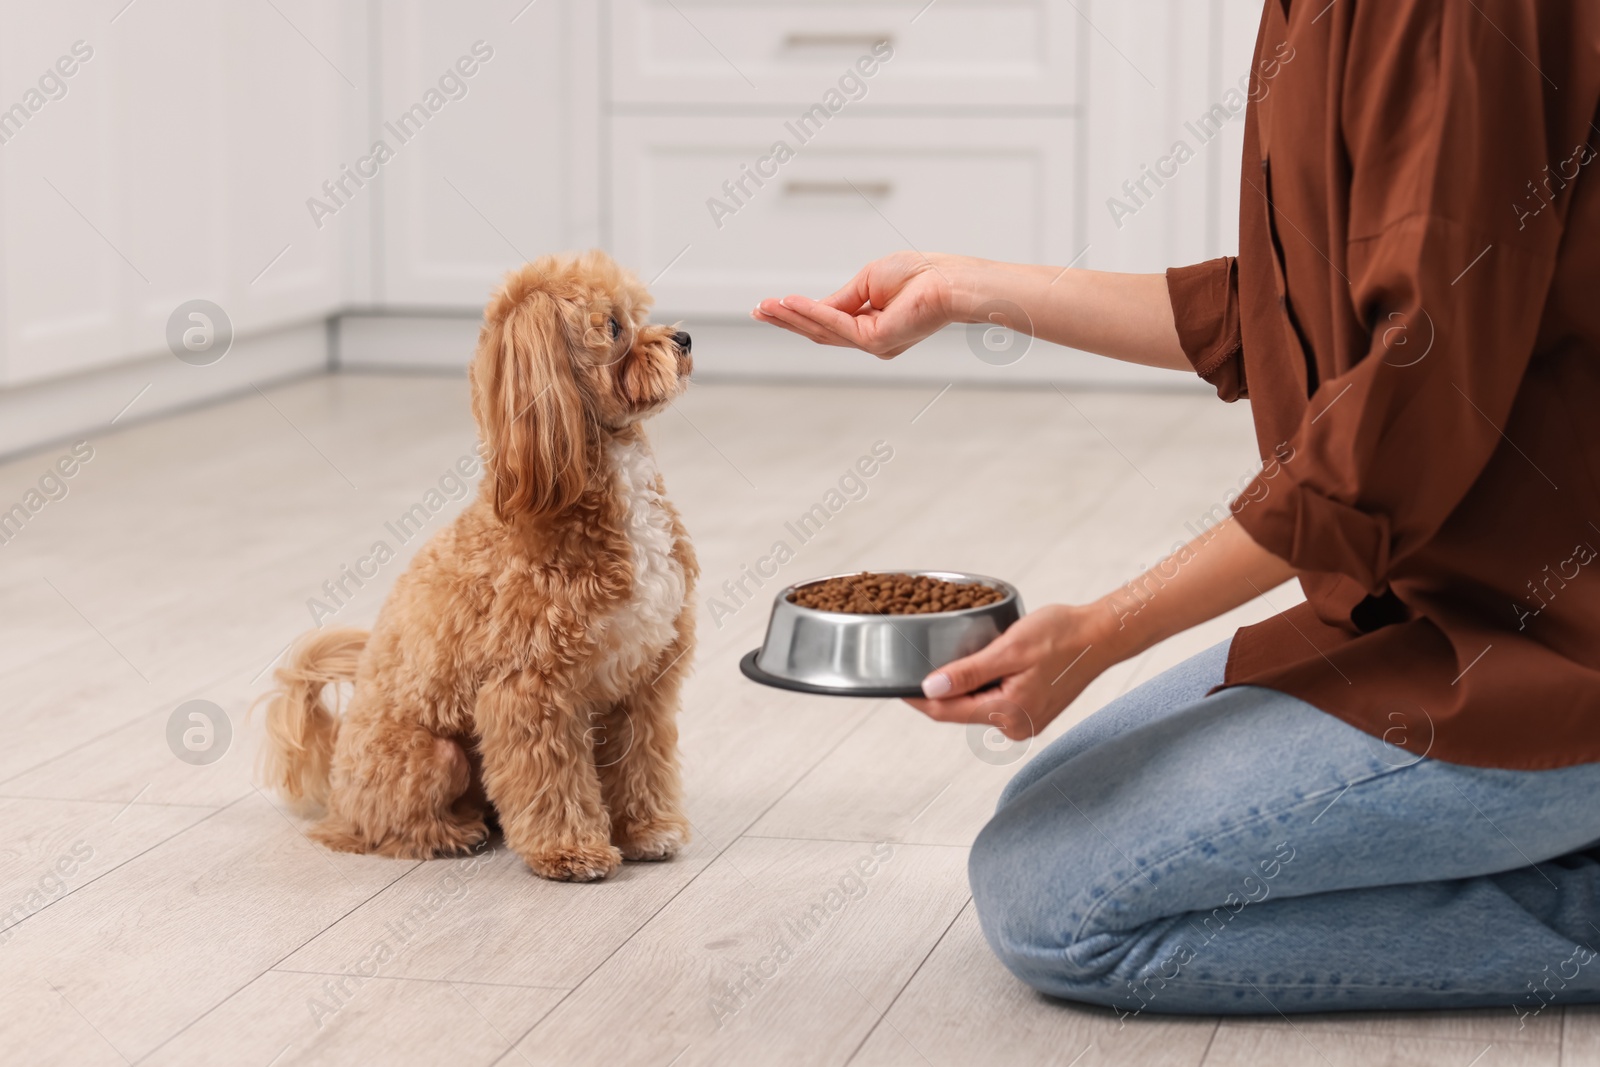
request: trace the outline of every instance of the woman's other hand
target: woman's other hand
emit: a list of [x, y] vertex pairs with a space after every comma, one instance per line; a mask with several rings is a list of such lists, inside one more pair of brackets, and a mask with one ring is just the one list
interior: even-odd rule
[[[906, 702], [937, 721], [992, 725], [1013, 740], [1022, 740], [1044, 730], [1102, 671], [1123, 658], [1113, 647], [1115, 620], [1102, 605], [1076, 606], [1051, 604], [1025, 615], [981, 651], [946, 665], [923, 680], [928, 699], [911, 699]], [[998, 679], [999, 688], [975, 691]]]
[[[923, 681], [926, 698], [907, 702], [937, 721], [992, 724], [1016, 741], [1041, 731], [1104, 670], [1174, 635], [1246, 603], [1296, 576], [1293, 567], [1254, 543], [1231, 515], [1128, 584], [1085, 606], [1049, 605], [1026, 615], [979, 652], [941, 667]], [[976, 692], [997, 679], [999, 688]]]

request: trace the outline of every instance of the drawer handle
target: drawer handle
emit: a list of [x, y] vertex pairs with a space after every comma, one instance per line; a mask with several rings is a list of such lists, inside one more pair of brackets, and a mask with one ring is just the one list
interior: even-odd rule
[[790, 32], [784, 39], [784, 46], [789, 49], [865, 47], [870, 50], [882, 45], [892, 46], [893, 38], [889, 33], [840, 33], [836, 34], [822, 33]]
[[870, 198], [886, 198], [893, 193], [893, 183], [886, 181], [874, 181], [852, 182], [847, 180], [829, 181], [819, 181], [793, 180], [785, 183], [784, 194], [791, 197], [806, 196], [854, 196], [858, 194]]

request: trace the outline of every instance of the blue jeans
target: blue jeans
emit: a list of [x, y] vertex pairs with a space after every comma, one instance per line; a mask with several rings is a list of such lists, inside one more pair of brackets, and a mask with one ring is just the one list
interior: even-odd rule
[[1053, 743], [1016, 775], [971, 851], [969, 880], [987, 942], [1014, 975], [1044, 993], [1113, 1008], [1123, 1019], [1144, 1012], [1224, 1014], [1500, 1006], [1527, 1019], [1546, 1005], [1600, 1001], [1600, 851], [1584, 851], [1600, 842], [1600, 764], [1531, 772], [1478, 768], [1439, 762], [1386, 743], [1289, 696], [1250, 686], [1204, 694], [1223, 677], [1225, 642], [1116, 700]]

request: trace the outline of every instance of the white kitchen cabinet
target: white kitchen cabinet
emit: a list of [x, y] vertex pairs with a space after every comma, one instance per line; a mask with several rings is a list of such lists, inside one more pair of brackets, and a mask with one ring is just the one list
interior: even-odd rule
[[[949, 250], [1015, 261], [1066, 262], [1074, 255], [1074, 118], [871, 117], [837, 116], [807, 144], [781, 118], [617, 117], [612, 124], [614, 243], [616, 254], [650, 280], [662, 309], [674, 314], [740, 317], [762, 297], [798, 292], [820, 295], [836, 290], [866, 261], [901, 248]], [[794, 157], [781, 164], [770, 154], [775, 141], [793, 145]]]
[[[362, 252], [371, 245], [370, 217], [358, 211], [342, 226], [316, 227], [307, 203], [364, 149], [363, 131], [372, 83], [364, 0], [275, 2], [271, 5], [226, 5], [229, 16], [218, 20], [218, 31], [228, 42], [223, 55], [212, 59], [224, 99], [208, 107], [208, 118], [225, 132], [214, 142], [222, 158], [217, 188], [227, 192], [208, 198], [213, 223], [208, 236], [197, 236], [196, 250], [208, 242], [215, 247], [211, 269], [226, 278], [224, 303], [239, 333], [259, 332], [284, 323], [326, 318], [367, 292]], [[163, 157], [182, 161], [187, 140], [182, 131], [170, 131], [165, 138]], [[162, 304], [147, 324], [162, 330], [170, 307]], [[160, 181], [160, 169], [152, 167], [151, 178]]]
[[1218, 165], [1225, 163], [1219, 137], [1203, 142], [1190, 127], [1205, 110], [1213, 92], [1210, 57], [1215, 25], [1215, 3], [1190, 0], [1127, 0], [1096, 4], [1092, 16], [1099, 31], [1090, 42], [1090, 89], [1085, 187], [1086, 243], [1091, 247], [1082, 265], [1103, 270], [1153, 272], [1213, 255]]
[[770, 104], [811, 104], [852, 71], [856, 60], [870, 58], [846, 92], [876, 106], [958, 108], [989, 107], [1063, 108], [1079, 99], [1077, 49], [1083, 26], [1071, 3], [1057, 0], [719, 0], [612, 0], [607, 24], [614, 102], [621, 106], [737, 108]]
[[285, 0], [277, 6], [223, 6], [195, 0], [112, 9], [70, 4], [40, 8], [0, 38], [0, 101], [21, 101], [62, 55], [78, 58], [64, 95], [37, 108], [0, 149], [0, 188], [4, 188], [5, 385], [20, 385], [164, 351], [166, 322], [175, 307], [196, 297], [222, 305], [240, 334], [328, 315], [347, 302], [344, 237], [317, 233], [308, 223], [304, 201], [337, 166], [351, 114], [360, 115], [365, 51], [357, 4]]
[[3, 323], [3, 382], [8, 385], [49, 374], [69, 373], [119, 357], [122, 345], [124, 290], [143, 283], [111, 246], [125, 243], [114, 164], [117, 57], [107, 49], [103, 27], [81, 5], [40, 5], [12, 31], [0, 33], [0, 109], [0, 198], [1, 266], [0, 319]]
[[[1240, 79], [1247, 76], [1253, 61], [1253, 51], [1263, 12], [1261, 0], [1216, 0], [1220, 7], [1213, 84], [1237, 86]], [[1218, 174], [1218, 193], [1217, 240], [1220, 248], [1231, 253], [1237, 251], [1242, 187], [1240, 169], [1244, 140], [1244, 122], [1242, 115], [1229, 125], [1217, 146], [1217, 156], [1223, 161]], [[1252, 204], [1259, 207], [1260, 201], [1252, 189]], [[1275, 55], [1280, 42], [1269, 42]], [[1270, 82], [1263, 91], [1271, 92]]]
[[902, 0], [797, 0], [611, 0], [605, 25], [611, 59], [608, 243], [652, 284], [665, 312], [740, 320], [757, 299], [779, 293], [829, 293], [874, 257], [907, 247], [1036, 262], [1070, 262], [1080, 251], [1082, 126], [1079, 106], [1085, 78], [1084, 34], [1091, 31], [1069, 0]]
[[[0, 14], [0, 112], [21, 100], [78, 40], [94, 54], [0, 142], [0, 386], [37, 388], [78, 375], [167, 361], [164, 326], [175, 306], [199, 297], [220, 303], [243, 339], [359, 314], [366, 362], [381, 365], [403, 339], [405, 365], [461, 365], [470, 351], [470, 324], [506, 269], [547, 252], [604, 245], [653, 285], [664, 313], [741, 330], [742, 372], [761, 374], [764, 332], [743, 318], [756, 297], [791, 291], [828, 293], [870, 257], [905, 247], [1120, 270], [1156, 270], [1234, 249], [1243, 115], [1226, 115], [1214, 137], [1196, 133], [1247, 71], [1261, 0], [491, 0], [283, 0], [239, 5], [177, 0], [120, 5], [68, 0]], [[144, 405], [239, 386], [228, 376], [180, 365], [184, 389], [158, 383]], [[1183, 139], [1195, 154], [1159, 184], [1149, 176]], [[779, 139], [795, 150], [779, 167], [760, 163]], [[443, 332], [412, 329], [419, 316], [455, 323]]]
[[[401, 308], [480, 308], [506, 270], [542, 254], [594, 244], [599, 238], [597, 101], [599, 92], [593, 5], [574, 0], [437, 2], [402, 0], [373, 7], [381, 68], [371, 138], [389, 145], [394, 157], [382, 165], [373, 200], [378, 216], [379, 305]], [[423, 118], [431, 100], [438, 109]]]

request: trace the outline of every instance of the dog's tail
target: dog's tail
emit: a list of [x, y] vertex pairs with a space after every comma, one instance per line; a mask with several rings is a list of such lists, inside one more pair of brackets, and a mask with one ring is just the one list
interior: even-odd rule
[[368, 632], [353, 627], [311, 631], [297, 641], [283, 664], [275, 671], [276, 687], [262, 698], [267, 706], [265, 721], [266, 738], [261, 754], [260, 775], [264, 783], [298, 805], [327, 805], [331, 761], [340, 720], [324, 699], [324, 687], [355, 680], [358, 660], [368, 638]]

